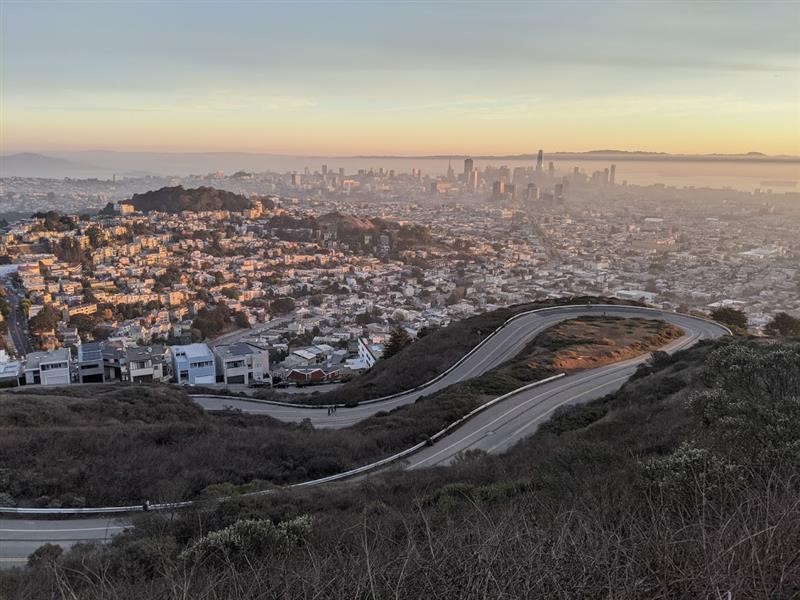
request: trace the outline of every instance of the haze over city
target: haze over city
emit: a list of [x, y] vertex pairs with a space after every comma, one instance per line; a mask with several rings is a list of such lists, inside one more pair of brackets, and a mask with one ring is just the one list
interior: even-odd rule
[[315, 155], [392, 154], [529, 154], [541, 146], [556, 151], [584, 151], [604, 148], [681, 153], [731, 153], [800, 154], [800, 53], [798, 4], [794, 2], [582, 2], [403, 3], [399, 2], [157, 2], [9, 2], [0, 5], [2, 21], [2, 154], [67, 150], [228, 151]]
[[500, 1], [0, 1], [0, 599], [72, 600], [500, 599], [798, 598], [800, 586], [800, 100], [800, 3], [630, 0]]

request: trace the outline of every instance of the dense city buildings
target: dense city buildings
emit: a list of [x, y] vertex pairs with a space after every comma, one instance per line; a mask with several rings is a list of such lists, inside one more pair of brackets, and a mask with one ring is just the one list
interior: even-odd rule
[[324, 164], [318, 171], [215, 174], [191, 177], [90, 180], [2, 179], [5, 214], [35, 209], [5, 225], [0, 238], [6, 296], [12, 307], [5, 344], [11, 356], [23, 357], [33, 346], [46, 353], [72, 348], [70, 356], [48, 355], [45, 374], [41, 354], [29, 354], [26, 379], [42, 383], [64, 379], [54, 364], [73, 369], [72, 381], [162, 381], [261, 384], [272, 381], [271, 372], [290, 381], [313, 377], [331, 381], [367, 370], [379, 357], [393, 327], [399, 324], [411, 336], [485, 310], [545, 297], [593, 293], [642, 300], [665, 309], [708, 313], [719, 305], [744, 309], [755, 333], [777, 312], [800, 312], [799, 289], [798, 194], [617, 184], [616, 163], [588, 172], [550, 161], [546, 170], [542, 151], [528, 166], [485, 165], [479, 169], [470, 157], [457, 177], [450, 165], [445, 176], [364, 168], [352, 173]]

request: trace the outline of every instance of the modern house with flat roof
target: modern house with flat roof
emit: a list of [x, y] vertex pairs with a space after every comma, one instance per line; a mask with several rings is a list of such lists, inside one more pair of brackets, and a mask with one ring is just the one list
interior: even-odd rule
[[126, 358], [122, 373], [123, 380], [138, 383], [161, 382], [167, 381], [170, 377], [169, 361], [170, 349], [162, 344], [153, 344], [148, 346], [136, 346], [126, 348]]
[[178, 384], [200, 385], [216, 383], [215, 356], [206, 344], [198, 343], [193, 344], [172, 346], [173, 370], [173, 376]]
[[373, 343], [364, 337], [358, 339], [358, 357], [366, 369], [370, 369], [382, 356], [384, 349], [384, 345]]
[[105, 381], [105, 373], [103, 351], [103, 344], [100, 342], [87, 342], [78, 346], [78, 379], [80, 383], [101, 383]]
[[47, 352], [34, 352], [27, 355], [25, 363], [25, 381], [27, 385], [69, 385], [71, 381], [71, 367], [72, 361], [69, 349], [62, 348]]
[[20, 386], [20, 377], [23, 371], [21, 362], [14, 360], [12, 361], [4, 349], [0, 349], [0, 387], [16, 386]]
[[269, 357], [268, 350], [260, 346], [245, 342], [239, 342], [235, 344], [215, 346], [214, 351], [216, 359], [216, 374], [226, 384], [271, 384]]

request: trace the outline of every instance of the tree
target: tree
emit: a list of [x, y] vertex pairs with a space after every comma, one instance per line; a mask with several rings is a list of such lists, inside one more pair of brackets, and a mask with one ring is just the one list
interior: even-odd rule
[[720, 307], [712, 312], [711, 316], [714, 320], [726, 325], [739, 332], [745, 332], [747, 328], [747, 316], [743, 311], [727, 307]]
[[384, 350], [382, 358], [388, 358], [400, 352], [404, 348], [410, 344], [412, 340], [404, 328], [398, 326], [393, 331], [389, 341]]
[[54, 330], [57, 324], [61, 320], [61, 315], [54, 309], [52, 305], [46, 304], [38, 314], [31, 318], [29, 322], [31, 330], [35, 332], [44, 332]]
[[31, 302], [28, 298], [24, 298], [19, 302], [19, 306], [26, 318], [29, 318], [30, 310], [31, 306]]
[[375, 320], [369, 312], [365, 310], [365, 312], [357, 314], [355, 320], [356, 324], [364, 326], [375, 321]]
[[40, 547], [29, 556], [28, 561], [28, 567], [34, 567], [53, 564], [58, 561], [63, 554], [63, 549], [60, 545], [47, 543]]
[[795, 318], [784, 312], [776, 314], [772, 320], [765, 326], [765, 331], [771, 335], [785, 337], [800, 337], [800, 319]]
[[272, 301], [271, 305], [271, 309], [273, 313], [280, 314], [286, 314], [292, 312], [295, 308], [295, 303], [293, 299], [289, 297], [283, 298], [278, 298]]
[[95, 225], [87, 228], [85, 232], [89, 239], [90, 245], [94, 248], [98, 248], [102, 244], [103, 238], [103, 233], [100, 228]]
[[97, 317], [92, 315], [82, 315], [81, 314], [70, 317], [70, 324], [77, 328], [79, 334], [85, 339], [90, 334], [92, 334], [97, 324]]
[[237, 300], [240, 298], [240, 292], [234, 288], [226, 287], [221, 290], [222, 295], [230, 299]]
[[240, 311], [233, 312], [234, 321], [237, 326], [241, 328], [250, 328], [250, 323], [247, 316], [244, 312]]

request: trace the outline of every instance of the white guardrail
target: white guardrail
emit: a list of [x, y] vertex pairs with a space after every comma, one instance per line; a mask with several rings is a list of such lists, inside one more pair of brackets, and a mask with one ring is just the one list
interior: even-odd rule
[[[505, 321], [445, 371], [428, 381], [413, 388], [385, 396], [359, 402], [358, 406], [379, 403], [424, 390], [448, 375], [491, 340], [499, 332], [514, 321], [529, 315], [545, 312], [563, 310], [571, 308], [583, 308], [587, 310], [594, 308], [609, 310], [616, 309], [620, 310], [631, 309], [663, 314], [664, 310], [648, 307], [642, 307], [633, 305], [593, 304], [566, 304], [555, 306], [528, 310], [512, 316]], [[223, 400], [236, 400], [285, 407], [304, 409], [346, 408], [345, 404], [321, 404], [317, 405], [283, 402], [272, 400], [259, 399], [243, 396], [233, 396], [221, 394], [191, 394], [191, 398], [207, 398]], [[727, 327], [710, 319], [674, 312], [676, 313], [668, 313], [708, 322], [718, 326], [725, 330], [731, 336], [731, 330]]]
[[[399, 453], [367, 465], [331, 476], [290, 485], [285, 487], [307, 487], [341, 480], [374, 470], [407, 457], [450, 432], [478, 413], [516, 394], [536, 386], [544, 384], [566, 375], [562, 373], [519, 388], [483, 404], [426, 440]], [[388, 400], [419, 391], [435, 383], [450, 373], [481, 348], [500, 331], [514, 321], [528, 315], [537, 313], [577, 308], [615, 310], [633, 310], [663, 313], [660, 309], [645, 307], [621, 305], [591, 304], [562, 305], [531, 310], [519, 313], [508, 319], [444, 372], [425, 383], [412, 389], [375, 399], [362, 402], [358, 405], [371, 404]], [[63, 515], [128, 513], [145, 511], [143, 505], [87, 508], [34, 508], [0, 507], [0, 514], [45, 515]], [[181, 502], [148, 505], [148, 509], [153, 511], [177, 509], [191, 506], [200, 501], [185, 501]], [[261, 400], [262, 403], [306, 409], [315, 409], [324, 408], [335, 405], [312, 405], [285, 403]], [[730, 329], [712, 320], [680, 313], [668, 313], [708, 322], [718, 326], [731, 335]], [[199, 394], [198, 397], [254, 401], [247, 398], [234, 396]], [[272, 489], [254, 492], [249, 492], [238, 497], [270, 493]], [[215, 500], [222, 501], [230, 498], [224, 497]]]
[[[309, 487], [342, 480], [375, 470], [409, 456], [420, 450], [446, 435], [476, 415], [496, 404], [526, 390], [551, 382], [565, 376], [565, 372], [523, 386], [483, 404], [436, 433], [426, 440], [396, 454], [363, 466], [337, 474], [317, 479], [284, 486], [288, 488]], [[145, 512], [144, 505], [88, 508], [36, 508], [0, 507], [0, 513], [28, 515], [67, 515]], [[148, 505], [147, 511], [159, 511], [179, 509], [210, 501], [219, 502], [235, 498], [269, 494], [276, 490], [269, 489], [260, 491], [248, 492], [238, 496], [214, 498], [213, 499]]]

